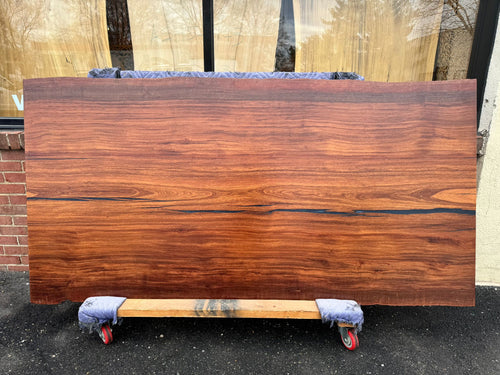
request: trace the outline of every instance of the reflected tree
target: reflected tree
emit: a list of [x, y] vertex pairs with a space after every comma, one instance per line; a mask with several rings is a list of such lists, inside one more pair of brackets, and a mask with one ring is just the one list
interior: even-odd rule
[[480, 0], [445, 0], [443, 10], [443, 15], [441, 25], [439, 42], [434, 74], [434, 79], [438, 80], [457, 79], [462, 79], [466, 78], [476, 21], [477, 14]]
[[90, 68], [110, 66], [110, 60], [106, 29], [104, 0], [85, 1], [81, 0], [40, 0], [36, 1], [20, 0], [0, 0], [0, 53], [3, 61], [0, 65], [1, 94], [0, 101], [0, 116], [19, 116], [18, 111], [11, 95], [22, 95], [22, 79], [64, 76], [86, 76]]
[[279, 25], [281, 0], [241, 0], [237, 1], [215, 0], [214, 7], [215, 60], [217, 70], [237, 71], [274, 71], [274, 64]]
[[128, 0], [128, 4], [131, 34], [134, 51], [134, 67], [138, 70], [203, 70], [203, 47], [202, 0]]
[[[22, 85], [22, 79], [26, 74], [26, 55], [34, 55], [32, 48], [31, 41], [35, 32], [43, 22], [43, 15], [47, 10], [47, 0], [36, 2], [25, 0], [0, 0], [0, 54], [3, 60], [0, 68], [1, 88], [14, 91], [19, 90]], [[30, 60], [31, 65], [34, 60]]]
[[356, 1], [338, 0], [334, 2], [323, 0], [294, 0], [295, 9], [299, 9], [299, 24], [295, 25], [297, 32], [297, 71], [326, 70], [354, 71], [363, 75], [369, 80], [386, 81], [411, 81], [432, 79], [439, 36], [443, 29], [457, 28], [472, 35], [478, 0], [360, 0]]
[[134, 70], [133, 51], [129, 18], [127, 0], [106, 0], [106, 12], [108, 32], [108, 37], [113, 67], [118, 67], [122, 69], [130, 70]]
[[471, 35], [473, 35], [475, 27], [475, 21], [479, 5], [479, 0], [470, 0], [466, 1], [456, 0], [445, 0], [445, 7], [443, 11], [443, 24], [448, 23], [449, 20], [450, 26], [455, 24], [457, 28], [463, 27]]
[[293, 0], [282, 0], [281, 5], [278, 39], [277, 42], [275, 60], [275, 71], [280, 71], [291, 72], [295, 71], [295, 46], [296, 42], [295, 37], [295, 28], [294, 21]]

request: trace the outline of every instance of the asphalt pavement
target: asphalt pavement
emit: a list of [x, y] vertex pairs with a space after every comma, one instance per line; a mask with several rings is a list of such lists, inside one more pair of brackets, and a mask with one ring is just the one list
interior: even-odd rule
[[37, 305], [29, 303], [29, 278], [27, 273], [0, 272], [0, 374], [222, 374], [500, 374], [500, 287], [476, 287], [476, 307], [409, 307], [363, 306], [365, 324], [359, 336], [360, 347], [352, 353], [343, 347], [337, 330], [316, 320], [145, 318], [129, 318], [113, 330], [114, 342], [104, 346], [99, 336], [79, 331], [77, 317], [79, 304], [68, 302], [57, 305]]

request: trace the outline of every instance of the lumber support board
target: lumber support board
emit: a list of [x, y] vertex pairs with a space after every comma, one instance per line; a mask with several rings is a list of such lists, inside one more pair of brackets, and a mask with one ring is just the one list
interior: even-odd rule
[[219, 318], [273, 318], [296, 319], [321, 319], [321, 317], [315, 301], [275, 300], [241, 300], [235, 299], [231, 300], [223, 299], [127, 299], [118, 310], [118, 317], [196, 317]]
[[354, 299], [360, 304], [415, 305], [473, 305], [475, 288], [475, 234], [476, 150], [475, 81], [386, 83], [350, 81], [223, 79], [184, 78], [116, 80], [73, 78], [25, 80], [25, 120], [31, 301], [38, 303], [57, 303], [65, 300], [82, 301], [89, 296], [118, 295], [133, 299], [217, 299], [314, 300], [318, 298]]

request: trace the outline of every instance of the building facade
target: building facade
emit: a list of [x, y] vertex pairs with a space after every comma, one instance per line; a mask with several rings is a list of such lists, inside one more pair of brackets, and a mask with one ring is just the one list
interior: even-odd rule
[[156, 1], [122, 0], [47, 0], [25, 1], [3, 0], [0, 5], [0, 163], [0, 270], [28, 270], [25, 169], [23, 123], [24, 101], [22, 87], [23, 79], [60, 76], [85, 77], [91, 68], [118, 67], [125, 70], [166, 71], [293, 71], [297, 72], [324, 71], [356, 72], [370, 81], [398, 82], [478, 78], [479, 129], [485, 135], [478, 162], [477, 234], [477, 284], [500, 285], [500, 171], [498, 165], [500, 152], [500, 114], [496, 106], [499, 90], [500, 69], [497, 62], [500, 54], [499, 38], [497, 33], [498, 1], [474, 0], [254, 0], [164, 0]]

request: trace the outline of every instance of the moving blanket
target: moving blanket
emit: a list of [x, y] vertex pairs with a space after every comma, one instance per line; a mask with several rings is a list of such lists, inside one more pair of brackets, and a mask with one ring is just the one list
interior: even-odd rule
[[127, 70], [123, 71], [117, 68], [106, 68], [102, 69], [92, 69], [88, 74], [88, 78], [158, 78], [181, 77], [216, 78], [262, 79], [318, 79], [329, 80], [364, 80], [363, 76], [350, 72], [310, 72], [306, 73], [296, 72], [194, 72], [172, 71], [131, 71]]
[[356, 301], [350, 300], [328, 299], [316, 299], [316, 303], [320, 312], [323, 323], [330, 322], [331, 328], [336, 323], [345, 323], [355, 325], [357, 331], [361, 331], [364, 320], [363, 312], [360, 305]]
[[114, 325], [120, 323], [120, 320], [117, 316], [117, 311], [126, 299], [123, 297], [100, 296], [98, 297], [90, 297], [85, 300], [80, 307], [78, 313], [79, 325], [81, 329], [87, 329], [91, 332], [96, 331], [105, 323], [110, 323]]

